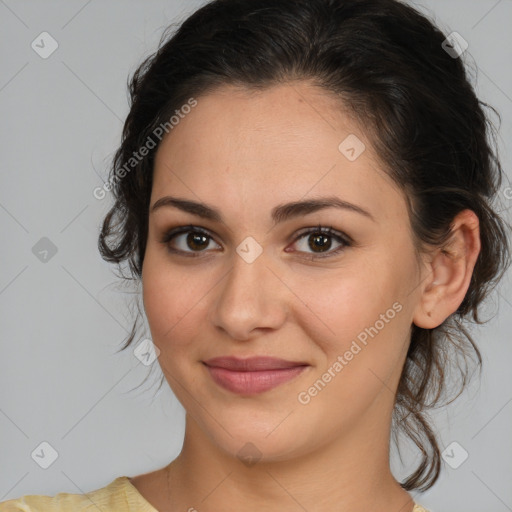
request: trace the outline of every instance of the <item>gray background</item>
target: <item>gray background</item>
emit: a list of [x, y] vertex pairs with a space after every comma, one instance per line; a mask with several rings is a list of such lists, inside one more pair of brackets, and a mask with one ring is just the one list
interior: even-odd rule
[[[146, 55], [155, 50], [164, 27], [180, 21], [204, 2], [188, 0], [114, 1], [0, 1], [1, 64], [0, 91], [1, 164], [0, 219], [3, 240], [0, 273], [0, 501], [29, 494], [83, 493], [106, 485], [119, 475], [131, 476], [163, 467], [180, 452], [184, 429], [184, 413], [167, 384], [155, 395], [161, 373], [157, 363], [146, 367], [132, 352], [142, 336], [124, 353], [116, 353], [131, 326], [130, 312], [126, 305], [131, 295], [100, 257], [96, 245], [100, 223], [108, 208], [110, 196], [101, 201], [93, 198], [92, 189], [102, 185], [128, 109], [126, 79]], [[480, 342], [484, 358], [484, 373], [455, 404], [435, 415], [442, 448], [455, 441], [469, 453], [468, 459], [455, 470], [447, 465], [434, 489], [415, 498], [434, 512], [512, 511], [512, 386], [510, 329], [512, 325], [512, 294], [508, 275], [486, 310], [492, 321], [472, 331]], [[480, 98], [496, 107], [503, 117], [500, 142], [502, 162], [509, 178], [512, 172], [512, 67], [512, 0], [422, 0], [413, 3], [433, 18], [445, 32], [458, 31], [470, 45], [463, 58], [475, 69], [475, 85]], [[44, 60], [30, 46], [42, 31], [48, 31], [60, 46]], [[46, 440], [59, 454], [49, 469], [42, 469], [30, 455]], [[58, 250], [43, 263], [34, 253], [46, 236]], [[509, 221], [510, 194], [506, 193], [503, 189], [504, 214]]]

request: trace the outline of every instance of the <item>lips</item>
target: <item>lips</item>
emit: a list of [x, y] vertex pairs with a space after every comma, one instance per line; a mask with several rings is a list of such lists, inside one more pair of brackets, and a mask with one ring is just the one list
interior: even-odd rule
[[253, 357], [245, 359], [241, 359], [234, 357], [219, 357], [210, 359], [204, 362], [208, 366], [222, 368], [229, 370], [242, 372], [253, 371], [276, 370], [308, 365], [304, 362], [295, 362], [277, 358], [260, 356], [261, 357]]
[[240, 359], [233, 357], [219, 357], [203, 361], [211, 377], [221, 387], [234, 393], [249, 395], [260, 393], [274, 388], [292, 379], [304, 371], [309, 365], [303, 362], [297, 362], [269, 357], [253, 357], [245, 359]]

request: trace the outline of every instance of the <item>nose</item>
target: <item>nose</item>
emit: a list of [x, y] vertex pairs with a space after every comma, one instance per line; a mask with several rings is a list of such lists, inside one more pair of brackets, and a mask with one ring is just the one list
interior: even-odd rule
[[222, 330], [233, 339], [246, 341], [254, 337], [254, 331], [262, 330], [279, 329], [286, 320], [288, 312], [288, 302], [292, 296], [279, 276], [278, 270], [274, 268], [264, 252], [257, 259], [250, 263], [246, 261], [237, 253], [233, 254], [231, 269], [216, 288], [217, 294], [214, 298], [210, 315], [210, 320], [216, 328]]

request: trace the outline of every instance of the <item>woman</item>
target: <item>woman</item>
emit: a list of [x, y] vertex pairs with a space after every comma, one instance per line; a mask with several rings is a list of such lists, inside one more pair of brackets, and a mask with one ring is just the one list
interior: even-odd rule
[[[480, 363], [480, 353], [462, 323], [471, 316], [478, 322], [477, 309], [511, 262], [505, 225], [491, 206], [502, 179], [498, 158], [486, 139], [491, 129], [462, 65], [463, 40], [455, 34], [447, 36], [411, 7], [394, 0], [216, 0], [197, 10], [134, 74], [130, 87], [132, 102], [107, 189], [117, 200], [104, 221], [98, 244], [105, 260], [119, 264], [127, 262], [134, 278], [142, 280], [144, 306], [162, 373], [186, 411], [185, 439], [180, 455], [163, 469], [129, 478], [124, 476], [87, 495], [28, 496], [2, 504], [0, 510], [72, 510], [85, 505], [103, 510], [192, 511], [268, 510], [424, 512], [409, 492], [429, 489], [440, 476], [441, 450], [425, 413], [440, 399], [448, 357], [472, 356]], [[420, 455], [416, 470], [399, 484], [390, 471], [389, 438], [400, 430], [416, 444]], [[135, 337], [135, 326], [125, 348]]]

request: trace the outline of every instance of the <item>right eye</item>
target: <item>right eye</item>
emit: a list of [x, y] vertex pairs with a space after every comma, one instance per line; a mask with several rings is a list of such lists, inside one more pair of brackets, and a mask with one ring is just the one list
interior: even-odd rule
[[[172, 229], [166, 232], [161, 239], [161, 243], [165, 244], [167, 248], [171, 253], [181, 255], [188, 257], [197, 257], [201, 255], [210, 244], [210, 242], [214, 241], [210, 234], [205, 230], [197, 226], [189, 225], [187, 226], [181, 226]], [[179, 248], [175, 248], [177, 244]]]

